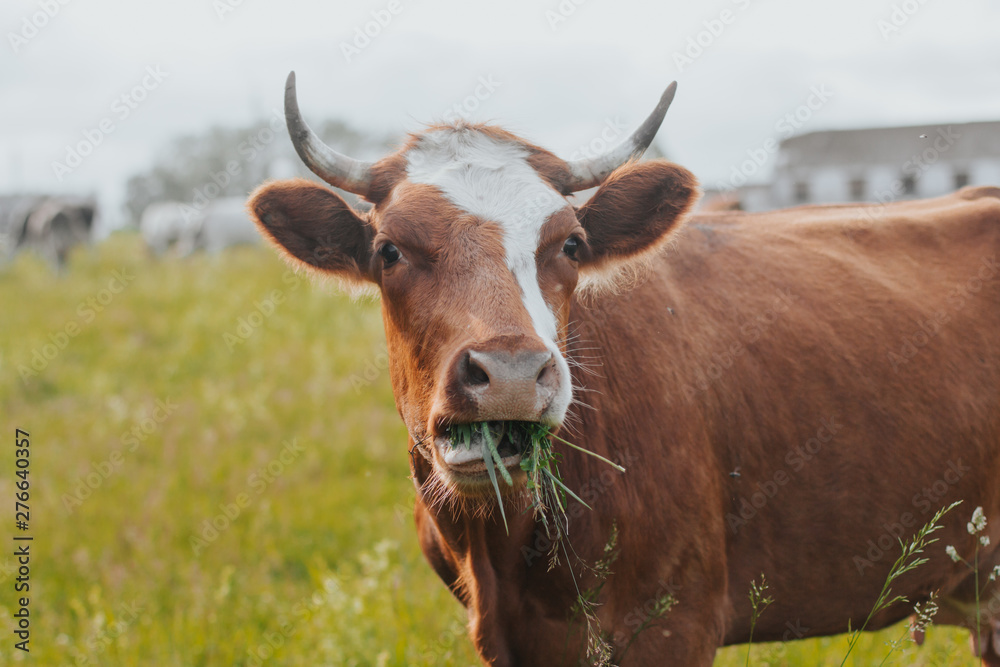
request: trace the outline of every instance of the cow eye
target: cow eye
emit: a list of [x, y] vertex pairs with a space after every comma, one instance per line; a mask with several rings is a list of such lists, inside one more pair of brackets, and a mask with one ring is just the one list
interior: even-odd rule
[[562, 251], [568, 257], [573, 260], [577, 260], [577, 255], [580, 244], [579, 238], [572, 236], [565, 241]]
[[379, 249], [379, 253], [384, 262], [384, 266], [387, 267], [393, 265], [401, 258], [401, 254], [398, 248], [394, 245], [390, 243], [386, 243]]

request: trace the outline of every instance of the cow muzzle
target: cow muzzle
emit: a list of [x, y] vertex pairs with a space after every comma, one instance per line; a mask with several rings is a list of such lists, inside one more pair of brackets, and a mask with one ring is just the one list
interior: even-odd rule
[[452, 369], [451, 387], [463, 397], [474, 409], [476, 421], [507, 420], [536, 421], [543, 415], [557, 393], [559, 381], [555, 355], [547, 349], [510, 352], [501, 350], [487, 351], [470, 349], [461, 355]]
[[504, 465], [510, 470], [519, 472], [519, 462], [527, 444], [516, 425], [520, 423], [552, 423], [552, 410], [565, 380], [557, 355], [540, 341], [529, 345], [519, 337], [496, 340], [486, 345], [471, 345], [454, 356], [447, 368], [441, 396], [431, 417], [437, 461], [455, 481], [472, 482], [485, 480], [486, 471], [484, 457], [489, 451], [480, 434], [474, 436], [470, 446], [456, 446], [454, 425], [489, 423], [496, 436], [495, 445]]

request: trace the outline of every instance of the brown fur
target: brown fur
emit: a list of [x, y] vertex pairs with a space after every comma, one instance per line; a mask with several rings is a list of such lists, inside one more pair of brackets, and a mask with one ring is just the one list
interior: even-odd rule
[[[927, 553], [929, 562], [894, 583], [893, 591], [918, 601], [937, 589], [950, 610], [970, 601], [970, 573], [943, 555], [946, 543], [972, 554], [965, 523], [976, 505], [986, 508], [992, 545], [979, 553], [984, 572], [1000, 561], [1000, 280], [994, 268], [1000, 249], [1000, 190], [968, 189], [950, 197], [878, 207], [807, 207], [764, 214], [695, 214], [679, 232], [676, 226], [698, 196], [693, 176], [673, 164], [655, 162], [625, 166], [613, 174], [575, 219], [561, 212], [548, 221], [536, 261], [544, 297], [559, 318], [578, 394], [563, 431], [580, 445], [626, 465], [625, 475], [563, 447], [562, 475], [595, 509], [570, 508], [572, 549], [587, 563], [598, 560], [614, 524], [618, 527], [621, 557], [602, 591], [598, 616], [620, 652], [641, 622], [649, 603], [667, 591], [679, 601], [665, 618], [637, 637], [621, 664], [711, 665], [717, 646], [747, 641], [749, 628], [748, 583], [764, 573], [775, 601], [757, 623], [755, 641], [840, 633], [864, 621], [896, 556], [894, 536], [883, 554], [869, 549], [899, 524], [904, 540], [940, 506], [962, 499]], [[260, 226], [298, 262], [379, 285], [395, 393], [414, 445], [475, 414], [444, 388], [453, 353], [472, 342], [504, 340], [511, 345], [537, 345], [513, 278], [503, 265], [500, 229], [454, 209], [431, 187], [406, 183], [396, 165], [394, 180], [364, 220], [302, 182], [264, 185], [250, 203]], [[443, 498], [477, 497], [441, 478], [436, 452], [412, 456], [418, 537], [429, 563], [469, 611], [470, 634], [484, 662], [495, 666], [574, 664], [583, 636], [567, 622], [577, 592], [569, 566], [584, 590], [597, 583], [592, 574], [567, 557], [549, 572], [540, 530], [530, 514], [508, 512], [509, 536], [495, 516]], [[573, 296], [579, 276], [619, 271], [642, 260], [651, 267], [643, 282], [627, 293], [599, 295], [586, 307]], [[560, 240], [575, 232], [586, 237], [579, 268], [560, 252]], [[376, 252], [386, 238], [400, 247], [406, 259], [383, 272]], [[908, 606], [896, 605], [874, 618], [871, 630], [908, 615]], [[339, 238], [342, 250], [309, 259]], [[968, 617], [954, 612], [944, 620], [967, 624]]]
[[371, 260], [373, 229], [339, 197], [326, 188], [302, 179], [268, 183], [257, 190], [248, 203], [248, 208], [262, 233], [288, 260], [333, 274], [350, 283], [358, 283], [369, 279], [369, 265]]

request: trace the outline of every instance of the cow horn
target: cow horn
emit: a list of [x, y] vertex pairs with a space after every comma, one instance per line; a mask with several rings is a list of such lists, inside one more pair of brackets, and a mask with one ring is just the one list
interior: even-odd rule
[[285, 88], [285, 112], [287, 127], [293, 144], [300, 158], [310, 170], [331, 185], [362, 196], [367, 196], [371, 188], [373, 163], [357, 160], [337, 152], [322, 142], [301, 117], [297, 101], [294, 71], [288, 75]]
[[672, 82], [666, 89], [657, 105], [651, 114], [630, 137], [603, 155], [566, 162], [572, 176], [566, 188], [570, 192], [575, 192], [596, 186], [603, 182], [611, 172], [631, 159], [640, 157], [647, 149], [659, 128], [674, 97], [676, 89], [676, 82]]

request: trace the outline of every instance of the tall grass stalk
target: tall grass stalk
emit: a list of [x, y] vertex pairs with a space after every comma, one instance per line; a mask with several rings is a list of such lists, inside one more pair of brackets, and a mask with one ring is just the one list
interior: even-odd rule
[[761, 582], [759, 587], [755, 580], [751, 581], [749, 596], [752, 608], [750, 631], [747, 646], [746, 667], [749, 667], [750, 661], [750, 653], [752, 646], [754, 630], [757, 622], [760, 616], [767, 607], [773, 603], [773, 598], [764, 595], [769, 586], [763, 573], [761, 575]]
[[[982, 507], [977, 507], [974, 511], [970, 521], [967, 525], [968, 532], [976, 538], [974, 550], [973, 564], [971, 564], [959, 556], [954, 546], [950, 545], [946, 547], [946, 553], [956, 562], [961, 562], [971, 569], [974, 575], [976, 620], [976, 635], [975, 639], [976, 645], [981, 651], [986, 650], [982, 648], [981, 617], [981, 592], [979, 582], [978, 554], [981, 547], [989, 546], [990, 542], [988, 535], [978, 535], [985, 530], [987, 523]], [[995, 580], [997, 573], [1000, 569], [998, 566], [989, 577], [989, 581]]]
[[923, 603], [917, 603], [913, 606], [916, 618], [912, 624], [906, 626], [902, 634], [894, 640], [887, 642], [890, 648], [889, 652], [884, 656], [879, 664], [879, 667], [885, 665], [889, 658], [899, 647], [909, 634], [911, 635], [917, 632], [924, 632], [931, 623], [938, 610], [937, 599], [938, 594], [937, 591], [930, 593], [927, 601]]
[[673, 606], [677, 603], [677, 599], [671, 594], [665, 593], [655, 600], [653, 608], [647, 616], [631, 635], [627, 644], [618, 657], [619, 661], [622, 661], [628, 651], [641, 634], [652, 626], [655, 622], [664, 618]]
[[946, 513], [962, 502], [958, 501], [941, 509], [905, 543], [899, 539], [902, 552], [892, 566], [875, 603], [861, 627], [855, 630], [849, 628], [849, 640], [848, 649], [841, 663], [841, 667], [845, 665], [848, 658], [873, 617], [881, 611], [898, 602], [906, 602], [906, 597], [898, 595], [891, 597], [892, 593], [891, 584], [898, 578], [922, 565], [929, 560], [925, 557], [920, 557], [926, 547], [938, 540], [929, 536], [942, 527], [939, 522]]

